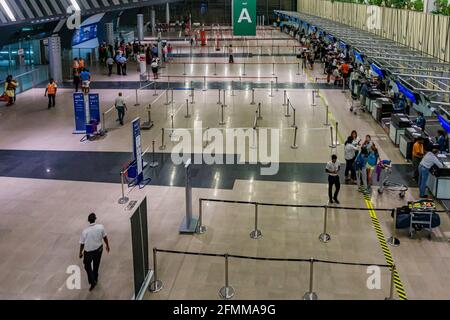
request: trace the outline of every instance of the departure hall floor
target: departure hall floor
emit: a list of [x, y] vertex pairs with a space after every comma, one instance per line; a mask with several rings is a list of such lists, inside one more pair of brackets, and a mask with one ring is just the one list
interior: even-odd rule
[[[153, 180], [143, 189], [125, 189], [131, 200], [148, 199], [149, 232], [149, 248], [270, 258], [313, 259], [368, 264], [387, 264], [391, 258], [397, 269], [395, 297], [413, 299], [450, 299], [450, 222], [447, 214], [440, 213], [442, 223], [429, 240], [425, 231], [411, 239], [405, 230], [398, 230], [399, 247], [388, 247], [385, 240], [392, 235], [393, 221], [389, 212], [377, 209], [392, 209], [418, 197], [417, 186], [411, 178], [411, 168], [391, 142], [385, 131], [366, 112], [355, 115], [349, 112], [349, 93], [323, 82], [323, 67], [316, 62], [315, 70], [298, 70], [294, 49], [275, 45], [296, 45], [288, 36], [279, 32], [268, 33], [251, 42], [233, 40], [233, 44], [255, 45], [252, 55], [236, 49], [235, 64], [227, 64], [227, 55], [195, 47], [191, 55], [188, 43], [173, 41], [174, 59], [162, 71], [156, 84], [140, 80], [136, 64], [130, 62], [127, 76], [108, 75], [99, 65], [91, 68], [93, 74], [92, 91], [99, 94], [108, 134], [98, 140], [80, 142], [82, 136], [72, 133], [74, 126], [71, 82], [59, 84], [56, 107], [48, 110], [43, 85], [19, 95], [15, 106], [0, 108], [0, 265], [0, 299], [130, 299], [133, 295], [133, 280], [130, 225], [130, 210], [116, 202], [121, 195], [119, 171], [132, 157], [131, 120], [141, 116], [141, 122], [147, 121], [147, 107], [150, 103], [153, 129], [141, 131], [145, 162], [154, 161], [150, 147], [155, 140], [155, 159], [160, 166], [145, 169], [145, 175]], [[328, 209], [327, 231], [332, 237], [327, 244], [318, 240], [323, 227], [323, 209], [259, 206], [259, 228], [264, 236], [255, 241], [248, 236], [254, 227], [254, 205], [203, 202], [205, 234], [181, 235], [178, 231], [185, 213], [184, 167], [172, 162], [170, 154], [177, 141], [170, 141], [171, 115], [175, 129], [214, 128], [221, 132], [226, 128], [252, 129], [259, 102], [262, 118], [257, 121], [260, 134], [266, 128], [279, 131], [279, 171], [274, 175], [262, 175], [258, 164], [248, 163], [249, 155], [256, 150], [250, 141], [241, 146], [241, 154], [231, 153], [234, 164], [194, 164], [192, 175], [194, 216], [199, 214], [198, 198], [208, 198], [284, 204], [326, 205], [328, 198], [325, 165], [334, 151], [344, 164], [343, 141], [354, 128], [362, 138], [369, 133], [380, 150], [381, 158], [393, 160], [393, 180], [409, 186], [405, 199], [400, 199], [395, 191], [378, 194], [375, 185], [369, 198], [358, 192], [355, 185], [343, 183], [339, 197], [341, 207], [358, 207], [360, 211]], [[230, 258], [229, 281], [236, 291], [235, 299], [301, 299], [309, 286], [309, 263], [247, 260]], [[164, 289], [158, 293], [146, 293], [144, 299], [219, 299], [218, 291], [224, 284], [224, 260], [219, 257], [193, 256], [158, 253], [158, 278], [164, 282]], [[314, 290], [321, 299], [382, 299], [389, 295], [390, 271], [381, 267], [381, 285], [379, 289], [368, 290], [367, 281], [371, 274], [365, 266], [316, 263], [314, 269]], [[82, 263], [78, 258], [79, 236], [90, 212], [96, 212], [99, 223], [104, 224], [111, 244], [111, 252], [103, 254], [98, 286], [90, 293]], [[109, 111], [119, 91], [123, 92], [128, 107], [124, 127], [117, 124], [115, 110]], [[66, 284], [68, 267], [78, 265], [82, 273], [81, 290], [69, 290]], [[328, 104], [328, 120], [335, 133], [338, 126], [338, 147], [330, 148], [330, 126], [324, 126]], [[292, 149], [294, 135], [293, 108], [298, 129], [297, 149]], [[291, 103], [290, 117], [286, 116], [284, 90]], [[225, 124], [220, 125], [224, 91], [226, 107], [222, 109]], [[163, 127], [166, 149], [160, 151]], [[320, 91], [312, 107], [313, 89]], [[137, 92], [139, 105], [135, 106], [136, 88], [146, 86]], [[190, 88], [195, 88], [193, 99]]]

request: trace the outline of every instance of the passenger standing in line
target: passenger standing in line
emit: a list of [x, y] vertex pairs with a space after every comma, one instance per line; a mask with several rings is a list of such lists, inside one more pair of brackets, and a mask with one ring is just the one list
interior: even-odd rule
[[90, 81], [91, 79], [90, 74], [87, 69], [85, 69], [80, 73], [80, 77], [82, 81], [82, 90], [84, 94], [88, 94], [90, 90]]
[[82, 58], [80, 58], [79, 61], [79, 69], [82, 70], [86, 68], [84, 59]]
[[413, 177], [416, 181], [417, 180], [419, 176], [419, 171], [418, 171], [420, 163], [422, 160], [424, 156], [424, 144], [423, 146], [424, 141], [422, 137], [419, 137], [414, 144], [412, 150], [412, 163], [414, 172], [413, 173]]
[[75, 88], [75, 92], [78, 92], [79, 86], [81, 81], [80, 77], [80, 73], [79, 69], [73, 69], [73, 84]]
[[108, 57], [106, 61], [106, 63], [108, 70], [108, 76], [111, 76], [112, 75], [112, 71], [114, 63], [114, 59], [112, 57]]
[[151, 64], [151, 68], [153, 73], [154, 79], [158, 79], [158, 67], [159, 69], [158, 59], [156, 58], [154, 58]]
[[356, 158], [354, 163], [356, 174], [358, 189], [359, 192], [366, 192], [368, 191], [367, 184], [367, 173], [366, 169], [367, 157], [367, 149], [364, 147], [362, 147], [361, 150]]
[[110, 250], [109, 243], [105, 229], [103, 225], [95, 223], [96, 219], [95, 213], [91, 213], [88, 217], [89, 226], [83, 230], [80, 239], [79, 259], [83, 259], [83, 263], [88, 277], [88, 281], [90, 285], [89, 291], [92, 291], [95, 287], [98, 281], [98, 275], [101, 258], [103, 250], [103, 240], [106, 246], [106, 250], [109, 254]]
[[[337, 155], [332, 155], [331, 157], [331, 161], [328, 162], [325, 170], [328, 174], [328, 187], [329, 203], [333, 203], [333, 200], [339, 205], [338, 196], [340, 188], [340, 182], [338, 172], [339, 174], [340, 167], [340, 163], [337, 159]], [[332, 191], [333, 185], [335, 186], [335, 189], [334, 196]]]
[[378, 163], [379, 158], [379, 154], [378, 150], [375, 145], [375, 144], [372, 143], [370, 148], [368, 148], [369, 155], [368, 153], [368, 155], [366, 168], [367, 172], [368, 187], [369, 189], [372, 185], [372, 176], [375, 169]]
[[436, 142], [439, 146], [439, 151], [442, 152], [446, 152], [448, 148], [448, 137], [445, 131], [441, 130], [438, 130], [438, 137], [436, 138]]
[[52, 108], [50, 107], [55, 107], [55, 99], [57, 90], [57, 86], [53, 78], [51, 78], [46, 88], [44, 96], [48, 96], [48, 109]]
[[122, 75], [125, 76], [127, 75], [127, 58], [123, 55], [119, 58], [120, 66], [121, 64]]
[[115, 107], [118, 113], [118, 117], [117, 121], [119, 121], [120, 125], [124, 125], [123, 121], [125, 114], [126, 109], [127, 111], [126, 105], [121, 92], [120, 93], [119, 91], [118, 96], [115, 100]]
[[233, 51], [232, 44], [230, 44], [229, 47], [228, 51], [229, 55], [229, 63], [234, 63]]
[[439, 168], [443, 168], [443, 165], [437, 157], [439, 150], [434, 148], [432, 152], [427, 152], [420, 163], [419, 168], [419, 182], [420, 198], [427, 198], [426, 192], [426, 188], [428, 181], [430, 170], [433, 166], [437, 166]]
[[349, 136], [346, 141], [345, 144], [344, 151], [346, 163], [345, 172], [345, 180], [348, 181], [353, 180], [353, 183], [356, 179], [356, 175], [354, 167], [354, 162], [358, 149], [358, 147], [353, 144], [353, 140], [352, 136]]
[[115, 60], [117, 68], [117, 75], [122, 75], [121, 62], [120, 63], [121, 54], [118, 52], [115, 57]]

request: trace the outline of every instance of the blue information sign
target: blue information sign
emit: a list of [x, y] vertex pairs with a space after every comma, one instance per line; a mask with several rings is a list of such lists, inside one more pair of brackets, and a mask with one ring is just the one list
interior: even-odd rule
[[99, 94], [95, 93], [91, 93], [93, 94], [89, 94], [89, 107], [90, 121], [96, 121], [100, 122], [100, 111]]
[[142, 152], [141, 137], [140, 122], [140, 118], [136, 118], [132, 123], [133, 148], [134, 158], [136, 162], [136, 184], [139, 184], [143, 179], [143, 165]]
[[74, 133], [85, 133], [86, 131], [86, 114], [85, 105], [84, 94], [82, 93], [73, 93], [74, 107], [75, 128]]

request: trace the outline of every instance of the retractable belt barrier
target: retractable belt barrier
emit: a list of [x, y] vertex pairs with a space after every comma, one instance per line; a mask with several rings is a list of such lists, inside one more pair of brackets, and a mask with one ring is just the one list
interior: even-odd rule
[[153, 248], [153, 277], [148, 290], [153, 293], [157, 293], [163, 289], [163, 282], [158, 276], [158, 267], [157, 263], [158, 259], [157, 254], [162, 253], [211, 257], [224, 258], [225, 266], [224, 271], [224, 286], [219, 291], [219, 296], [223, 299], [227, 300], [233, 298], [235, 294], [235, 289], [230, 285], [229, 278], [229, 258], [246, 260], [261, 261], [290, 262], [309, 263], [309, 282], [308, 291], [305, 292], [303, 296], [303, 300], [317, 300], [318, 296], [316, 292], [313, 291], [314, 287], [314, 264], [317, 263], [336, 265], [368, 267], [375, 266], [389, 269], [390, 273], [390, 283], [389, 296], [384, 299], [389, 300], [394, 300], [394, 274], [396, 269], [395, 265], [369, 263], [349, 262], [336, 261], [330, 260], [316, 259], [312, 257], [308, 259], [304, 258], [289, 258], [267, 257], [248, 256], [225, 253], [213, 253], [186, 251], [172, 250]]

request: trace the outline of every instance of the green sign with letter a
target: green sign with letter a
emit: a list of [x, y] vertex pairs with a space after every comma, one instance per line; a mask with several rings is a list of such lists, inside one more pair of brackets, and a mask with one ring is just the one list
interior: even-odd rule
[[233, 0], [232, 14], [233, 28], [233, 36], [256, 36], [256, 0]]

